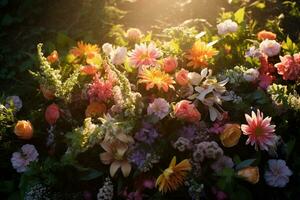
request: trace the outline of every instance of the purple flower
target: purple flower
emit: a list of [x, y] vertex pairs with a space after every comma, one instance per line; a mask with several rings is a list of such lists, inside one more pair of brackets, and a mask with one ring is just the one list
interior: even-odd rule
[[144, 123], [143, 126], [143, 128], [141, 129], [136, 133], [134, 138], [138, 141], [141, 142], [143, 142], [150, 145], [153, 143], [158, 136], [158, 132], [156, 130], [152, 125], [148, 123]]
[[197, 135], [197, 127], [194, 125], [190, 125], [183, 127], [180, 131], [180, 136], [190, 140], [194, 139]]
[[289, 169], [284, 160], [278, 160], [272, 159], [268, 161], [268, 170], [265, 172], [264, 176], [266, 183], [270, 186], [276, 187], [280, 187], [281, 188], [286, 186], [286, 185], [289, 181], [289, 176], [293, 175], [292, 174], [292, 171]]
[[224, 168], [231, 168], [235, 165], [234, 164], [231, 158], [227, 156], [223, 156], [221, 157], [211, 164], [211, 168], [217, 173], [221, 172]]
[[129, 157], [130, 162], [134, 164], [138, 167], [142, 167], [146, 161], [146, 159], [147, 153], [144, 151], [135, 149], [131, 154]]
[[6, 98], [6, 103], [5, 107], [8, 108], [12, 107], [11, 106], [11, 102], [13, 104], [12, 106], [14, 107], [15, 111], [20, 111], [23, 105], [22, 101], [19, 96], [17, 96], [13, 95], [15, 96], [10, 96]]
[[39, 155], [34, 145], [26, 144], [21, 147], [21, 152], [14, 152], [12, 155], [11, 162], [14, 169], [16, 169], [17, 172], [22, 173], [20, 172], [24, 172], [27, 170], [27, 166], [32, 162], [37, 160]]

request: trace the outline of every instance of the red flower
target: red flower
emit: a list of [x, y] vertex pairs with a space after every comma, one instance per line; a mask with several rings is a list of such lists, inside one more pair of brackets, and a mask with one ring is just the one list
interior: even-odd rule
[[85, 65], [87, 66], [82, 66], [80, 69], [81, 72], [88, 75], [93, 75], [97, 73], [97, 68], [95, 66], [91, 65]]
[[60, 115], [59, 107], [54, 103], [50, 105], [49, 105], [46, 110], [45, 113], [45, 118], [47, 122], [51, 125], [55, 124], [58, 119], [59, 119]]

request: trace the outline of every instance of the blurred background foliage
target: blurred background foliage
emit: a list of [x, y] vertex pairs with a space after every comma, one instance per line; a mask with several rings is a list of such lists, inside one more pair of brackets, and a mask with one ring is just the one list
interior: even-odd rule
[[1, 92], [10, 93], [17, 92], [21, 95], [26, 91], [33, 88], [24, 89], [24, 86], [31, 86], [30, 81], [32, 80], [28, 72], [29, 69], [33, 69], [35, 65], [36, 44], [44, 41], [47, 54], [54, 49], [66, 49], [73, 45], [76, 41], [81, 40], [99, 44], [109, 40], [108, 36], [109, 30], [117, 24], [122, 24], [126, 27], [138, 27], [144, 31], [149, 30], [153, 30], [179, 24], [188, 19], [195, 18], [201, 18], [207, 20], [207, 23], [214, 25], [221, 10], [228, 11], [236, 10], [242, 6], [248, 6], [252, 11], [253, 16], [258, 19], [258, 23], [264, 24], [266, 19], [271, 19], [268, 23], [270, 27], [276, 27], [279, 23], [286, 35], [287, 33], [294, 40], [299, 39], [299, 28], [293, 25], [300, 23], [300, 5], [295, 1], [271, 0], [161, 0], [54, 0], [50, 1], [44, 0], [0, 0], [0, 70]]

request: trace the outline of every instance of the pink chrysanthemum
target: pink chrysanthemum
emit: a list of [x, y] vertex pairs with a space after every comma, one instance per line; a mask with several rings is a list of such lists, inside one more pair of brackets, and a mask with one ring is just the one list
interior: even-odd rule
[[283, 56], [285, 57], [280, 57], [281, 62], [276, 64], [275, 67], [277, 68], [278, 72], [278, 74], [282, 75], [284, 80], [297, 80], [300, 76], [300, 53], [296, 54], [293, 55], [295, 56], [287, 55]]
[[248, 135], [248, 140], [247, 138], [246, 144], [256, 145], [254, 146], [257, 151], [259, 147], [260, 150], [264, 150], [268, 151], [272, 146], [276, 145], [277, 138], [275, 134], [274, 134], [276, 125], [270, 125], [271, 119], [271, 117], [269, 117], [263, 118], [263, 113], [260, 112], [260, 110], [257, 110], [257, 114], [255, 114], [252, 110], [252, 117], [245, 113], [245, 117], [248, 123], [248, 125], [243, 124], [241, 127], [242, 130], [244, 135]]
[[154, 43], [150, 43], [148, 46], [145, 44], [135, 45], [135, 49], [131, 52], [129, 53], [130, 59], [131, 64], [137, 67], [140, 67], [144, 65], [150, 66], [148, 65], [153, 65], [153, 66], [157, 64], [157, 59], [162, 56], [162, 52], [158, 49]]
[[113, 90], [113, 86], [111, 82], [109, 81], [105, 81], [101, 79], [100, 80], [98, 75], [97, 74], [94, 78], [93, 82], [91, 83], [87, 92], [89, 97], [90, 101], [95, 101], [104, 102], [108, 100], [112, 97], [113, 93], [112, 88]]

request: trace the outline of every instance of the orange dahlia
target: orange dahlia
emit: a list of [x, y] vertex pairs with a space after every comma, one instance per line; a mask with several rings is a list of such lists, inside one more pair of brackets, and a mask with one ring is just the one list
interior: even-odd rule
[[89, 58], [93, 58], [95, 54], [99, 54], [100, 50], [98, 46], [96, 45], [94, 45], [80, 41], [80, 42], [77, 43], [77, 47], [73, 47], [70, 52], [72, 54], [77, 57], [87, 56], [85, 57]]
[[182, 161], [176, 165], [176, 157], [174, 156], [168, 168], [164, 170], [164, 172], [157, 178], [156, 182], [156, 186], [159, 186], [159, 191], [163, 193], [165, 193], [169, 191], [173, 191], [183, 184], [188, 171], [190, 171], [192, 167], [189, 161], [186, 159]]
[[163, 71], [160, 70], [160, 68], [150, 67], [152, 68], [145, 69], [140, 73], [139, 78], [140, 78], [139, 83], [143, 83], [146, 84], [146, 90], [152, 89], [155, 85], [159, 90], [163, 89], [163, 91], [168, 92], [169, 87], [170, 88], [174, 89], [173, 83], [174, 85], [175, 83], [175, 82], [171, 76]]
[[194, 68], [204, 67], [208, 65], [208, 60], [214, 56], [218, 53], [218, 51], [214, 49], [211, 45], [207, 44], [204, 42], [200, 41], [196, 41], [193, 46], [189, 51], [187, 55], [186, 56], [187, 59], [190, 60], [187, 66], [191, 66]]

